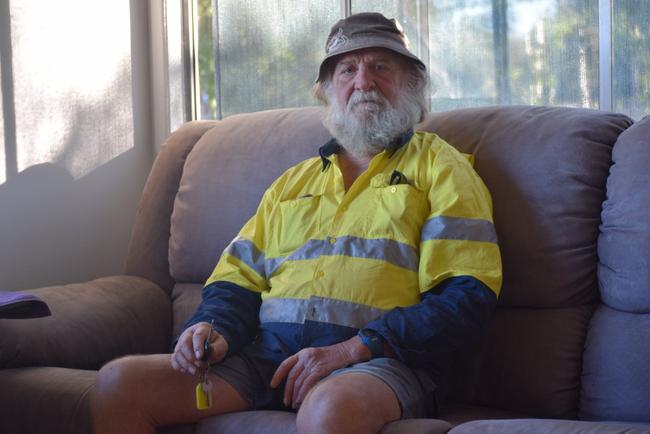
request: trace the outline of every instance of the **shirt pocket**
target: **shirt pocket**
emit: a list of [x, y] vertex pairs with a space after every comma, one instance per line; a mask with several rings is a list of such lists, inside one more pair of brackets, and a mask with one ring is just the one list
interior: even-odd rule
[[378, 237], [385, 237], [417, 246], [419, 244], [421, 228], [427, 216], [429, 206], [425, 193], [411, 184], [399, 184], [397, 185], [380, 185], [373, 187], [375, 207], [370, 220], [369, 234]]
[[279, 203], [280, 219], [279, 232], [277, 237], [278, 243], [278, 251], [282, 254], [287, 254], [295, 250], [305, 244], [308, 240], [316, 237], [320, 231], [321, 221], [321, 195], [309, 195], [294, 199], [284, 200]]

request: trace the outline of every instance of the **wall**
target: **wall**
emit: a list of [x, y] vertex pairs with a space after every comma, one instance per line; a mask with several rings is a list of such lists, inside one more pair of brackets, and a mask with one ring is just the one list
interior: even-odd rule
[[153, 159], [149, 54], [149, 11], [147, 2], [136, 0], [62, 0], [54, 2], [32, 2], [17, 0], [0, 0], [0, 74], [2, 97], [2, 116], [0, 120], [0, 290], [22, 289], [81, 281], [122, 271], [138, 199]]

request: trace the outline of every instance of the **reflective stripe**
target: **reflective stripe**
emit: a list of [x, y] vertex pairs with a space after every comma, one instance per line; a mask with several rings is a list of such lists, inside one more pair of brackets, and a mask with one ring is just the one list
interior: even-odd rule
[[387, 311], [369, 306], [335, 299], [313, 296], [308, 299], [280, 298], [267, 298], [262, 303], [259, 315], [260, 323], [276, 322], [285, 323], [295, 323], [302, 324], [307, 320], [320, 322], [355, 328], [361, 328], [373, 320], [384, 314]]
[[497, 235], [493, 223], [484, 219], [476, 219], [440, 216], [436, 216], [426, 221], [422, 228], [421, 237], [421, 241], [434, 240], [464, 240], [497, 243]]
[[265, 277], [265, 259], [264, 255], [250, 240], [240, 237], [236, 237], [226, 248], [224, 252], [229, 254], [242, 261], [260, 275], [260, 276]]
[[389, 239], [370, 239], [348, 236], [319, 240], [313, 239], [308, 241], [301, 247], [286, 257], [266, 259], [266, 272], [269, 277], [284, 261], [290, 261], [316, 259], [321, 256], [334, 256], [336, 255], [381, 260], [417, 273], [419, 262], [419, 255], [417, 250], [412, 246]]

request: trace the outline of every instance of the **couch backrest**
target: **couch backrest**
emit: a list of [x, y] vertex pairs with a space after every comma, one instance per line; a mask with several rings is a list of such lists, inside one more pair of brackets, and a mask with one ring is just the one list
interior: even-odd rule
[[601, 209], [611, 160], [612, 147], [617, 138], [632, 122], [623, 115], [580, 109], [536, 107], [504, 107], [461, 110], [431, 115], [425, 126], [462, 150], [476, 154], [476, 167], [493, 195], [495, 220], [504, 263], [504, 282], [497, 312], [485, 338], [467, 351], [457, 363], [450, 392], [457, 401], [493, 406], [541, 417], [576, 417], [578, 409], [583, 349], [590, 318], [598, 298], [596, 271], [598, 262], [597, 245]]
[[591, 322], [585, 349], [580, 412], [581, 417], [587, 419], [606, 419], [650, 422], [650, 311], [650, 117], [646, 117], [621, 134], [613, 148], [613, 163], [607, 183], [607, 198], [603, 206], [601, 230], [598, 243], [600, 261], [598, 270], [602, 303]]
[[169, 257], [171, 274], [176, 281], [185, 283], [204, 282], [209, 276], [224, 249], [248, 218], [253, 214], [267, 186], [289, 167], [306, 158], [317, 155], [318, 148], [330, 138], [320, 122], [318, 107], [296, 110], [277, 110], [232, 116], [218, 123], [199, 140], [188, 157], [175, 201], [171, 222], [171, 236], [169, 244]]
[[[633, 123], [626, 116], [582, 109], [514, 106], [469, 109], [430, 114], [420, 128], [435, 132], [462, 151], [475, 154], [475, 167], [493, 194], [495, 219], [504, 262], [504, 283], [498, 311], [484, 339], [471, 347], [457, 363], [452, 383], [453, 398], [466, 403], [488, 405], [543, 417], [575, 417], [578, 410], [583, 349], [590, 318], [599, 299], [596, 275], [600, 214], [610, 167], [612, 147], [618, 136]], [[217, 122], [200, 137], [187, 157], [173, 205], [168, 252], [170, 275], [176, 282], [199, 283], [207, 278], [223, 249], [254, 210], [265, 188], [289, 166], [305, 158], [317, 155], [317, 150], [329, 137], [319, 121], [319, 108], [278, 110], [233, 116]]]

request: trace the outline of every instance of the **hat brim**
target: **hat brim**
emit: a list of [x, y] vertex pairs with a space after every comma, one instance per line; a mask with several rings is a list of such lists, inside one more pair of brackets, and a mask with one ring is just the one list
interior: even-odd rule
[[316, 82], [321, 82], [326, 74], [327, 66], [331, 61], [335, 57], [355, 51], [370, 48], [382, 48], [390, 50], [407, 58], [416, 62], [417, 66], [426, 71], [426, 65], [416, 56], [398, 42], [394, 42], [388, 39], [380, 39], [373, 37], [363, 38], [365, 37], [357, 37], [340, 49], [334, 50], [324, 58], [320, 65]]

